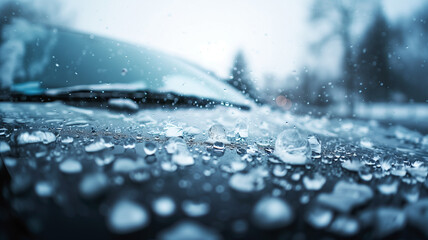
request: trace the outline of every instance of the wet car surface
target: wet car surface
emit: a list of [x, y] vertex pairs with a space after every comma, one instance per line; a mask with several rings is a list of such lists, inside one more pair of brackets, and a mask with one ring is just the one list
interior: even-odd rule
[[44, 103], [0, 102], [0, 144], [2, 163], [2, 234], [11, 237], [57, 239], [62, 238], [111, 239], [124, 237], [150, 239], [288, 239], [382, 238], [425, 239], [427, 235], [428, 184], [427, 180], [428, 137], [401, 126], [382, 126], [378, 122], [298, 116], [264, 106], [252, 106], [250, 110], [224, 106], [206, 107], [178, 107], [164, 106], [150, 107], [146, 104], [138, 104], [138, 109], [130, 113], [125, 105], [109, 102], [114, 108], [87, 105], [75, 106], [59, 101]]

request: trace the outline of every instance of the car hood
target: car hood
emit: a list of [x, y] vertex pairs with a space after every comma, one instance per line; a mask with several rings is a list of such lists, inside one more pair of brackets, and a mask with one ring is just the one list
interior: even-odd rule
[[[337, 211], [352, 221], [358, 216], [351, 209], [364, 204], [366, 211], [372, 211], [386, 191], [379, 186], [398, 184], [405, 174], [408, 181], [425, 182], [428, 137], [401, 126], [385, 126], [375, 121], [366, 121], [299, 116], [265, 107], [253, 107], [249, 112], [230, 107], [200, 108], [170, 108], [164, 107], [141, 109], [133, 113], [101, 107], [77, 107], [58, 102], [44, 103], [0, 103], [0, 138], [3, 162], [10, 175], [11, 204], [19, 202], [13, 209], [23, 218], [29, 214], [38, 217], [41, 230], [35, 233], [47, 238], [58, 236], [54, 229], [58, 226], [58, 211], [69, 219], [91, 218], [106, 224], [96, 225], [93, 230], [101, 235], [110, 232], [117, 234], [140, 231], [152, 238], [173, 232], [187, 223], [181, 220], [190, 218], [199, 220], [191, 226], [214, 239], [228, 231], [227, 227], [237, 219], [252, 219], [249, 224], [265, 231], [286, 226], [293, 222], [293, 228], [303, 231], [308, 226], [303, 223], [318, 224], [307, 217], [315, 203], [329, 211]], [[156, 218], [163, 213], [152, 204], [160, 196], [168, 196], [180, 207], [169, 221]], [[122, 222], [112, 212], [134, 208], [143, 213], [144, 222]], [[271, 216], [275, 211], [261, 211], [257, 209], [277, 205], [284, 209], [279, 220]], [[199, 223], [216, 226], [216, 230], [206, 232]], [[390, 205], [402, 210], [404, 200], [394, 202]], [[264, 237], [250, 229], [246, 233], [248, 237]], [[340, 229], [331, 229], [327, 231], [343, 236]], [[53, 199], [54, 204], [46, 204], [46, 198]], [[158, 230], [148, 231], [147, 225], [153, 226]], [[180, 226], [171, 227], [171, 222], [176, 222]], [[99, 202], [86, 202], [96, 198]], [[79, 219], [73, 225], [79, 226]], [[400, 196], [403, 200], [407, 195]]]
[[86, 140], [82, 144], [92, 142], [94, 138], [110, 136], [118, 140], [117, 144], [121, 145], [119, 139], [131, 138], [137, 140], [166, 140], [171, 137], [180, 137], [200, 144], [213, 142], [209, 135], [209, 129], [214, 125], [219, 125], [224, 128], [226, 135], [225, 143], [233, 145], [251, 145], [268, 146], [274, 148], [275, 140], [281, 131], [292, 128], [296, 129], [305, 136], [313, 135], [325, 142], [339, 141], [355, 147], [373, 151], [386, 151], [411, 152], [415, 154], [423, 154], [426, 149], [424, 144], [426, 140], [422, 134], [398, 125], [394, 126], [387, 126], [375, 121], [370, 121], [346, 119], [332, 119], [325, 117], [318, 118], [307, 116], [297, 116], [287, 112], [272, 109], [265, 106], [252, 106], [251, 110], [241, 110], [237, 108], [221, 106], [213, 108], [174, 108], [162, 107], [142, 109], [133, 113], [126, 112], [126, 105], [121, 106], [125, 109], [108, 110], [109, 106], [93, 107], [79, 107], [65, 104], [59, 101], [48, 103], [0, 103], [0, 109], [2, 129], [15, 130], [7, 133], [15, 135], [19, 132], [40, 130], [53, 132], [59, 141], [65, 136], [75, 136], [80, 135]]

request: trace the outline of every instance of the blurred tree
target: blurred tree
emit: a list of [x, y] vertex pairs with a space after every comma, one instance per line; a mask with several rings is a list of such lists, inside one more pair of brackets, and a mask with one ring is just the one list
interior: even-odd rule
[[11, 23], [14, 18], [22, 18], [32, 22], [49, 24], [54, 23], [58, 25], [64, 24], [71, 21], [72, 17], [68, 14], [64, 14], [61, 10], [61, 5], [60, 1], [50, 0], [35, 0], [31, 1], [17, 0], [4, 0], [0, 2], [0, 39], [2, 39], [3, 29], [4, 26]]
[[393, 100], [407, 100], [411, 102], [428, 102], [428, 94], [426, 89], [428, 89], [428, 83], [427, 79], [428, 73], [428, 3], [425, 3], [425, 5], [421, 7], [415, 12], [410, 15], [408, 19], [402, 19], [396, 27], [401, 34], [397, 39], [392, 39], [392, 43], [394, 50], [391, 54], [390, 63], [394, 76], [394, 80], [400, 80], [395, 82], [396, 89], [400, 89], [400, 92], [403, 93], [404, 97], [399, 94], [395, 94], [391, 96]]
[[244, 55], [242, 51], [238, 51], [234, 59], [233, 67], [232, 68], [230, 74], [231, 77], [228, 81], [228, 83], [245, 94], [253, 99], [257, 102], [261, 100], [257, 91], [249, 74], [249, 69], [248, 71], [247, 63], [244, 57]]
[[390, 100], [390, 94], [394, 87], [394, 81], [392, 77], [389, 60], [389, 54], [394, 51], [390, 45], [390, 41], [394, 36], [388, 25], [384, 15], [380, 7], [378, 7], [375, 13], [374, 20], [366, 32], [357, 55], [358, 71], [358, 79], [361, 84], [359, 86], [365, 101], [386, 101]]
[[343, 65], [341, 81], [345, 90], [345, 100], [348, 107], [348, 116], [352, 115], [354, 111], [355, 100], [356, 96], [355, 91], [355, 72], [354, 43], [351, 31], [356, 17], [355, 17], [357, 6], [358, 4], [358, 9], [364, 10], [364, 8], [370, 1], [335, 0], [329, 1], [318, 1], [320, 0], [314, 2], [313, 8], [311, 14], [311, 21], [316, 22], [326, 22], [329, 27], [329, 31], [322, 36], [312, 47], [313, 52], [320, 51], [323, 47], [336, 38], [339, 38], [343, 47], [343, 52], [342, 63]]
[[[21, 60], [25, 52], [25, 46], [23, 42], [7, 39], [11, 36], [10, 32], [15, 32], [15, 29], [6, 31], [8, 25], [15, 24], [21, 24], [24, 22], [30, 24], [54, 24], [57, 26], [64, 25], [72, 20], [71, 15], [65, 14], [61, 10], [61, 2], [53, 0], [34, 0], [30, 1], [24, 0], [4, 0], [0, 2], [0, 92], [7, 92], [13, 80], [17, 79], [15, 74], [17, 67], [21, 64], [25, 64]], [[9, 31], [9, 35], [5, 33]], [[39, 37], [33, 35], [32, 37]]]

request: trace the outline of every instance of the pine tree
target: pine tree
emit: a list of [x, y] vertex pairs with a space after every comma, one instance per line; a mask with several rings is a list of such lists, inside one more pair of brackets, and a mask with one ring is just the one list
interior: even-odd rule
[[258, 95], [249, 74], [246, 61], [244, 55], [242, 51], [238, 51], [235, 57], [233, 66], [230, 73], [231, 78], [228, 81], [228, 83], [248, 96], [256, 100], [258, 100]]
[[389, 43], [392, 33], [387, 24], [386, 18], [379, 7], [376, 12], [375, 18], [371, 26], [366, 33], [361, 45], [361, 49], [359, 52], [357, 61], [359, 66], [359, 76], [361, 84], [362, 92], [365, 101], [384, 101], [389, 100], [389, 93], [392, 87], [392, 76], [390, 73], [390, 67], [388, 53], [391, 51]]

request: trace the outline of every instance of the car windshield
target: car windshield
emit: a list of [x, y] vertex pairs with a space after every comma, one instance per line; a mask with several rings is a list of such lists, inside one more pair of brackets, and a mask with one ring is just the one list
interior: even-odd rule
[[61, 29], [17, 21], [12, 25], [5, 29], [6, 44], [22, 46], [21, 51], [14, 50], [16, 64], [15, 62], [10, 82], [12, 91], [27, 95], [44, 94], [54, 95], [79, 91], [95, 91], [124, 92], [146, 91], [152, 93], [173, 93], [179, 96], [195, 97], [199, 99], [208, 99], [226, 103], [244, 105], [249, 102], [241, 93], [225, 83], [213, 74], [187, 62], [147, 48], [92, 35], [73, 32]]

